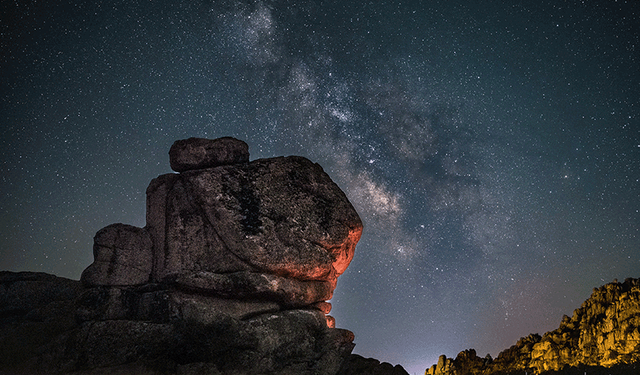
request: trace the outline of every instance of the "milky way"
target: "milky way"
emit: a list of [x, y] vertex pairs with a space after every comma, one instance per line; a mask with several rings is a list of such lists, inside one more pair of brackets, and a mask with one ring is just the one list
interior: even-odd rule
[[170, 172], [167, 152], [173, 141], [181, 138], [233, 136], [248, 142], [252, 159], [294, 154], [318, 161], [345, 192], [363, 218], [365, 230], [350, 268], [341, 276], [332, 302], [338, 326], [355, 332], [356, 353], [403, 365], [410, 373], [421, 373], [443, 353], [450, 357], [469, 347], [494, 356], [526, 334], [553, 329], [588, 297], [592, 288], [617, 279], [640, 276], [640, 54], [640, 5], [633, 1], [556, 2], [552, 1], [482, 2], [472, 5], [460, 0], [431, 6], [424, 2], [291, 2], [215, 1], [5, 2], [0, 12], [1, 40], [0, 70], [1, 106], [0, 269], [42, 271], [77, 279], [92, 259], [92, 237], [98, 229], [117, 221], [144, 227], [145, 187], [157, 175]]

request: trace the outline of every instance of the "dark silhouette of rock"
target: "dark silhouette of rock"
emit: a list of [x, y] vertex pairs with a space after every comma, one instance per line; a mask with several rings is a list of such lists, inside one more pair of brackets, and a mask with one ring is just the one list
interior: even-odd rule
[[76, 322], [74, 318], [74, 301], [79, 296], [83, 289], [80, 282], [42, 273], [28, 272], [21, 272], [17, 273], [2, 271], [0, 275], [0, 374], [20, 374], [47, 373], [43, 370], [35, 371], [29, 364], [36, 358], [42, 357], [47, 348], [52, 346], [57, 338], [76, 327]]
[[232, 164], [245, 163], [249, 161], [249, 156], [248, 145], [243, 141], [230, 137], [224, 137], [212, 140], [201, 138], [191, 138], [174, 142], [169, 152], [171, 168], [177, 172], [183, 172], [189, 170], [203, 169]]
[[[318, 165], [300, 157], [282, 157], [250, 161], [247, 144], [231, 137], [212, 140], [193, 138], [175, 142], [170, 151], [171, 168], [181, 173], [162, 175], [152, 181], [147, 190], [147, 225], [143, 228], [116, 223], [99, 230], [94, 238], [94, 261], [82, 274], [80, 282], [35, 273], [3, 273], [0, 278], [0, 323], [0, 373], [87, 374], [294, 374], [335, 375], [345, 369], [355, 369], [361, 361], [350, 356], [354, 337], [350, 331], [335, 328], [335, 320], [327, 315], [331, 310], [330, 300], [339, 277], [350, 263], [362, 231], [362, 222], [342, 191]], [[379, 375], [403, 372], [385, 372], [390, 364], [369, 365]]]
[[389, 363], [383, 362], [382, 363], [378, 360], [371, 358], [365, 358], [359, 355], [352, 354], [344, 364], [338, 375], [409, 375], [402, 366], [398, 365], [393, 366]]
[[590, 297], [574, 312], [572, 317], [564, 316], [558, 328], [543, 335], [533, 334], [520, 339], [515, 345], [500, 353], [494, 360], [477, 357], [474, 350], [462, 351], [454, 360], [443, 358], [447, 366], [433, 365], [426, 373], [430, 375], [522, 374], [584, 374], [636, 374], [640, 367], [640, 279], [629, 278], [622, 283], [615, 281], [595, 289]]
[[426, 370], [425, 375], [447, 375], [452, 373], [454, 366], [453, 364], [454, 360], [446, 357], [445, 355], [440, 355], [438, 359], [438, 363], [431, 366], [433, 367]]

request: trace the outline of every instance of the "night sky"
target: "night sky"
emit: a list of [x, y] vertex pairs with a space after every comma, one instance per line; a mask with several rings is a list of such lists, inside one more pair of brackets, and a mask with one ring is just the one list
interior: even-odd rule
[[0, 269], [40, 271], [76, 279], [92, 261], [92, 238], [98, 229], [115, 222], [145, 226], [145, 189], [153, 177], [170, 172], [168, 150], [175, 139], [232, 136], [248, 142], [252, 159], [297, 154], [318, 162], [351, 199], [366, 228], [350, 267], [338, 281], [332, 312], [338, 326], [355, 332], [355, 353], [404, 366], [410, 374], [422, 373], [442, 354], [452, 357], [464, 349], [475, 348], [480, 356], [497, 354], [527, 334], [552, 330], [601, 284], [640, 276], [640, 7], [639, 1], [419, 1], [298, 1], [183, 1], [2, 1], [0, 17]]

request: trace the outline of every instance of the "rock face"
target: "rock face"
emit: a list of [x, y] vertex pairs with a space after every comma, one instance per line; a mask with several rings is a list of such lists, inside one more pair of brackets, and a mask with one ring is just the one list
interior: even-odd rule
[[153, 240], [154, 262], [150, 280], [156, 282], [179, 275], [198, 272], [226, 273], [244, 271], [273, 274], [298, 280], [326, 281], [335, 287], [336, 279], [347, 267], [353, 256], [355, 246], [361, 234], [362, 226], [357, 214], [340, 189], [333, 183], [320, 166], [300, 157], [281, 157], [240, 164], [160, 176], [152, 181], [148, 189], [147, 229]]
[[426, 370], [425, 375], [440, 375], [451, 374], [453, 370], [453, 359], [449, 359], [444, 355], [440, 355], [438, 359], [438, 363], [431, 366], [433, 367]]
[[616, 281], [595, 289], [590, 297], [574, 312], [572, 317], [564, 316], [559, 328], [542, 335], [532, 334], [519, 340], [514, 346], [502, 352], [493, 361], [489, 356], [481, 360], [472, 349], [460, 353], [454, 360], [441, 357], [438, 363], [425, 372], [430, 375], [447, 375], [527, 373], [531, 374], [572, 373], [608, 373], [635, 374], [640, 372], [640, 279], [629, 278], [622, 283]]
[[146, 230], [125, 224], [112, 224], [98, 231], [94, 238], [94, 262], [83, 272], [83, 282], [88, 285], [99, 286], [137, 285], [149, 282], [152, 265], [152, 245], [151, 238]]
[[640, 362], [640, 279], [628, 279], [622, 283], [614, 282], [595, 289], [589, 299], [585, 301], [579, 309], [575, 310], [571, 318], [564, 316], [559, 328], [544, 335], [539, 343], [535, 344], [532, 351], [530, 366], [540, 371], [549, 370], [559, 370], [566, 366], [576, 366], [580, 364], [593, 366], [598, 365], [608, 367], [619, 364]]
[[[81, 283], [48, 275], [3, 273], [0, 278], [1, 325], [0, 338], [0, 373], [95, 374], [115, 373], [158, 374], [364, 374], [362, 368], [375, 369], [376, 374], [402, 374], [402, 368], [376, 362], [363, 367], [360, 358], [350, 354], [354, 346], [352, 332], [334, 328], [330, 300], [338, 278], [350, 263], [362, 231], [362, 222], [342, 191], [319, 166], [302, 157], [282, 157], [249, 161], [248, 145], [231, 137], [214, 140], [192, 138], [175, 142], [170, 151], [170, 165], [179, 174], [166, 174], [152, 180], [147, 190], [147, 225], [143, 228], [114, 223], [98, 231], [94, 239], [94, 262], [81, 275]], [[42, 322], [54, 322], [46, 330]]]

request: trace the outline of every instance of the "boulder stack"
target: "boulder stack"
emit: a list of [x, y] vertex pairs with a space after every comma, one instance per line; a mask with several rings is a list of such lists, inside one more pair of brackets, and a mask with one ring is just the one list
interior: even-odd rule
[[[327, 313], [330, 309], [329, 303], [339, 275], [343, 273], [349, 264], [362, 231], [362, 222], [344, 194], [319, 165], [301, 157], [280, 157], [249, 162], [248, 146], [242, 141], [229, 137], [213, 140], [192, 138], [175, 142], [170, 151], [170, 165], [180, 174], [166, 174], [152, 180], [147, 190], [147, 224], [144, 229], [122, 224], [114, 224], [100, 230], [94, 238], [94, 263], [83, 272], [81, 280], [87, 287], [131, 287], [149, 284], [172, 285], [171, 295], [178, 293], [218, 299], [233, 299], [234, 303], [245, 302], [253, 314], [258, 300], [262, 301], [266, 310], [271, 311], [274, 301], [282, 309], [306, 307]], [[328, 325], [333, 326], [333, 318], [327, 317]]]
[[[112, 373], [249, 374], [335, 374], [347, 367], [353, 346], [353, 333], [335, 327], [329, 302], [338, 279], [350, 263], [363, 228], [360, 218], [344, 194], [319, 165], [301, 157], [281, 157], [250, 161], [246, 142], [227, 137], [214, 140], [192, 138], [175, 142], [169, 153], [173, 173], [162, 175], [152, 180], [147, 190], [147, 222], [144, 228], [121, 224], [112, 224], [98, 231], [94, 239], [94, 261], [82, 274], [80, 288], [73, 299], [74, 323], [53, 339], [34, 350], [34, 357], [10, 365], [0, 363], [0, 370], [8, 369], [16, 373], [71, 373], [94, 374]], [[23, 328], [21, 311], [8, 325]]]

